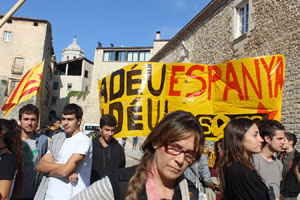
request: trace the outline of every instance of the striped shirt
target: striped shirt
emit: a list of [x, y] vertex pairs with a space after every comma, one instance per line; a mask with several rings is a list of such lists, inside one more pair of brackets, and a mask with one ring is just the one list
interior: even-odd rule
[[110, 200], [114, 200], [114, 198], [112, 186], [109, 178], [107, 176], [95, 182], [87, 188], [75, 196], [72, 200], [97, 200], [101, 199]]

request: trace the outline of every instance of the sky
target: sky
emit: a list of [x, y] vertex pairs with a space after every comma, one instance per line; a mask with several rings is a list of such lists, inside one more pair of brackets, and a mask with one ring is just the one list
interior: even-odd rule
[[[94, 62], [94, 55], [98, 42], [102, 42], [102, 47], [109, 47], [112, 42], [115, 47], [125, 46], [123, 47], [151, 47], [157, 31], [161, 32], [161, 39], [170, 39], [174, 36], [204, 8], [211, 0], [84, 0], [27, 0], [13, 16], [43, 19], [49, 21], [52, 27], [53, 46], [57, 61], [60, 62], [63, 49], [72, 43], [74, 36], [76, 36], [78, 45], [85, 51], [85, 57]], [[0, 14], [6, 14], [19, 0], [1, 0], [0, 7]]]

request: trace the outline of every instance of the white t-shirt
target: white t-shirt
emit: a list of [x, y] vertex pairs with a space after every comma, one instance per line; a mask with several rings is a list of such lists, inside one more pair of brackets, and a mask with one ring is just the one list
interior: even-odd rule
[[80, 132], [70, 138], [66, 138], [57, 158], [56, 163], [66, 163], [73, 154], [81, 154], [86, 156], [81, 162], [79, 166], [75, 170], [75, 172], [78, 173], [78, 180], [76, 184], [69, 182], [68, 178], [62, 178], [50, 177], [50, 178], [46, 194], [46, 200], [59, 200], [63, 199], [65, 200], [70, 199], [78, 193], [89, 186], [91, 170], [92, 158], [92, 144], [90, 140], [84, 133]]

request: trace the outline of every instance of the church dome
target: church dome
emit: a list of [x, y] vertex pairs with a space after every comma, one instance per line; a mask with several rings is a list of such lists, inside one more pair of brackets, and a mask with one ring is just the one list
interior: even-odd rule
[[72, 42], [67, 48], [63, 49], [62, 56], [62, 61], [68, 60], [80, 57], [83, 57], [84, 56], [84, 52], [77, 43], [77, 41], [76, 36], [75, 36]]
[[75, 36], [71, 44], [66, 48], [63, 50], [72, 50], [75, 51], [73, 50], [77, 51], [81, 51], [81, 49], [79, 45], [77, 44], [77, 40]]

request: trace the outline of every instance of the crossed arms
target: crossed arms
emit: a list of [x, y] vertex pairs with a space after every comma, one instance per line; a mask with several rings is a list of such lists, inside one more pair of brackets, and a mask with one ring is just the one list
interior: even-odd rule
[[67, 178], [67, 176], [72, 183], [73, 181], [71, 180], [76, 179], [77, 181], [77, 174], [75, 173], [74, 172], [77, 167], [84, 158], [86, 156], [81, 154], [76, 153], [71, 156], [65, 164], [61, 164], [55, 163], [55, 161], [51, 153], [48, 153], [43, 156], [40, 161], [37, 167], [37, 170], [44, 173], [49, 173], [50, 176], [60, 178]]

